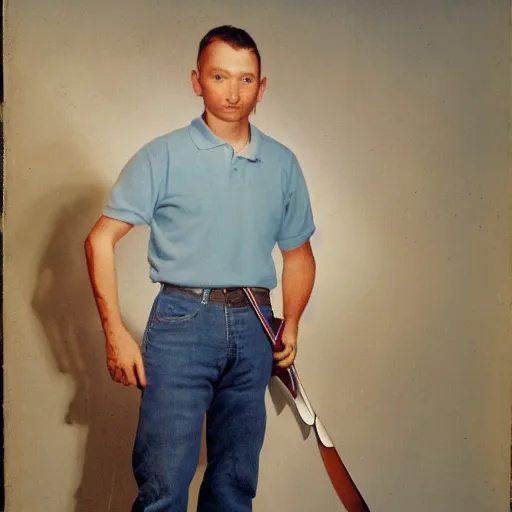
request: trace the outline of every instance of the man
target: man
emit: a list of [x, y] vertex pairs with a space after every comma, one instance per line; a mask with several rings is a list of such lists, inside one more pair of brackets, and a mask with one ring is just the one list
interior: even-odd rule
[[[197, 65], [191, 76], [194, 92], [204, 100], [204, 113], [189, 125], [153, 140], [134, 155], [117, 180], [103, 216], [96, 223], [86, 241], [86, 253], [92, 286], [106, 337], [107, 366], [114, 381], [143, 388], [133, 459], [134, 473], [140, 489], [132, 510], [186, 512], [189, 485], [197, 465], [204, 414], [207, 419], [207, 465], [199, 496], [198, 512], [250, 512], [257, 485], [259, 456], [263, 442], [266, 420], [264, 397], [272, 366], [272, 347], [241, 287], [253, 287], [259, 306], [268, 320], [273, 316], [268, 291], [276, 286], [276, 274], [271, 252], [277, 241], [283, 256], [283, 314], [287, 324], [283, 334], [284, 351], [273, 354], [275, 364], [287, 368], [295, 360], [299, 320], [311, 294], [316, 268], [309, 241], [314, 227], [306, 184], [294, 153], [249, 124], [249, 116], [264, 96], [267, 80], [261, 76], [259, 51], [247, 32], [227, 25], [211, 30], [200, 43]], [[151, 311], [140, 349], [123, 325], [118, 304], [114, 251], [115, 244], [136, 224], [150, 225], [149, 263], [151, 280], [162, 284]]]

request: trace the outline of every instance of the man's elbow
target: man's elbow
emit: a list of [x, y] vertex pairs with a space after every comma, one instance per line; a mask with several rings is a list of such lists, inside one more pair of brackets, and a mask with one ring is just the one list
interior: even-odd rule
[[94, 251], [94, 248], [96, 240], [96, 235], [93, 227], [85, 239], [84, 242], [84, 248], [86, 259], [89, 260], [91, 259]]
[[114, 242], [112, 234], [107, 230], [103, 229], [101, 221], [98, 221], [93, 227], [87, 236], [84, 241], [84, 249], [87, 257], [90, 258], [95, 250], [104, 246], [113, 246]]
[[97, 224], [95, 224], [90, 231], [84, 241], [84, 247], [86, 251], [86, 252], [92, 248], [97, 241], [99, 232], [97, 228]]

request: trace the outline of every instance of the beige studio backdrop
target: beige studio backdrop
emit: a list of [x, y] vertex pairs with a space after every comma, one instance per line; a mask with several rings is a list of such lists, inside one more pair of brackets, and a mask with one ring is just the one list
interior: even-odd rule
[[[105, 368], [102, 335], [85, 270], [82, 244], [122, 166], [141, 145], [158, 135], [189, 123], [202, 109], [188, 82], [199, 40], [212, 27], [227, 22], [247, 29], [258, 42], [270, 87], [252, 122], [296, 151], [309, 185], [318, 230], [312, 241], [318, 265], [316, 288], [301, 327], [298, 367], [310, 397], [373, 512], [504, 512], [508, 510], [510, 285], [509, 267], [510, 179], [507, 166], [509, 85], [510, 9], [507, 1], [300, 1], [282, 0], [242, 1], [12, 0], [6, 5], [6, 56], [5, 381], [7, 512], [127, 512], [135, 490], [129, 465], [138, 404], [138, 391], [112, 384]], [[343, 510], [326, 476], [313, 438], [304, 439], [291, 411], [268, 395], [269, 418], [255, 512], [334, 512]], [[156, 286], [149, 282], [146, 258], [147, 230], [139, 227], [120, 243], [117, 252], [122, 310], [129, 328], [140, 339]], [[279, 288], [274, 294], [276, 313], [280, 312]]]

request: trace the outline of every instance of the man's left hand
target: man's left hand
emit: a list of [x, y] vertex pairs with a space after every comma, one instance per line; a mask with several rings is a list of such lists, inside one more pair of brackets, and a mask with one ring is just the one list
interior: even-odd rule
[[293, 364], [297, 353], [297, 347], [298, 327], [291, 324], [286, 324], [285, 324], [282, 336], [282, 342], [284, 346], [283, 350], [274, 353], [274, 359], [278, 367], [287, 368]]

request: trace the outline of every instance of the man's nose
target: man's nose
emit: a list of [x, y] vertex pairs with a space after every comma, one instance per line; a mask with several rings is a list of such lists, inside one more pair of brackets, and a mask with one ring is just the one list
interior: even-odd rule
[[234, 104], [238, 103], [239, 99], [239, 87], [238, 83], [234, 84], [233, 83], [229, 85], [228, 95], [228, 99], [229, 103]]

